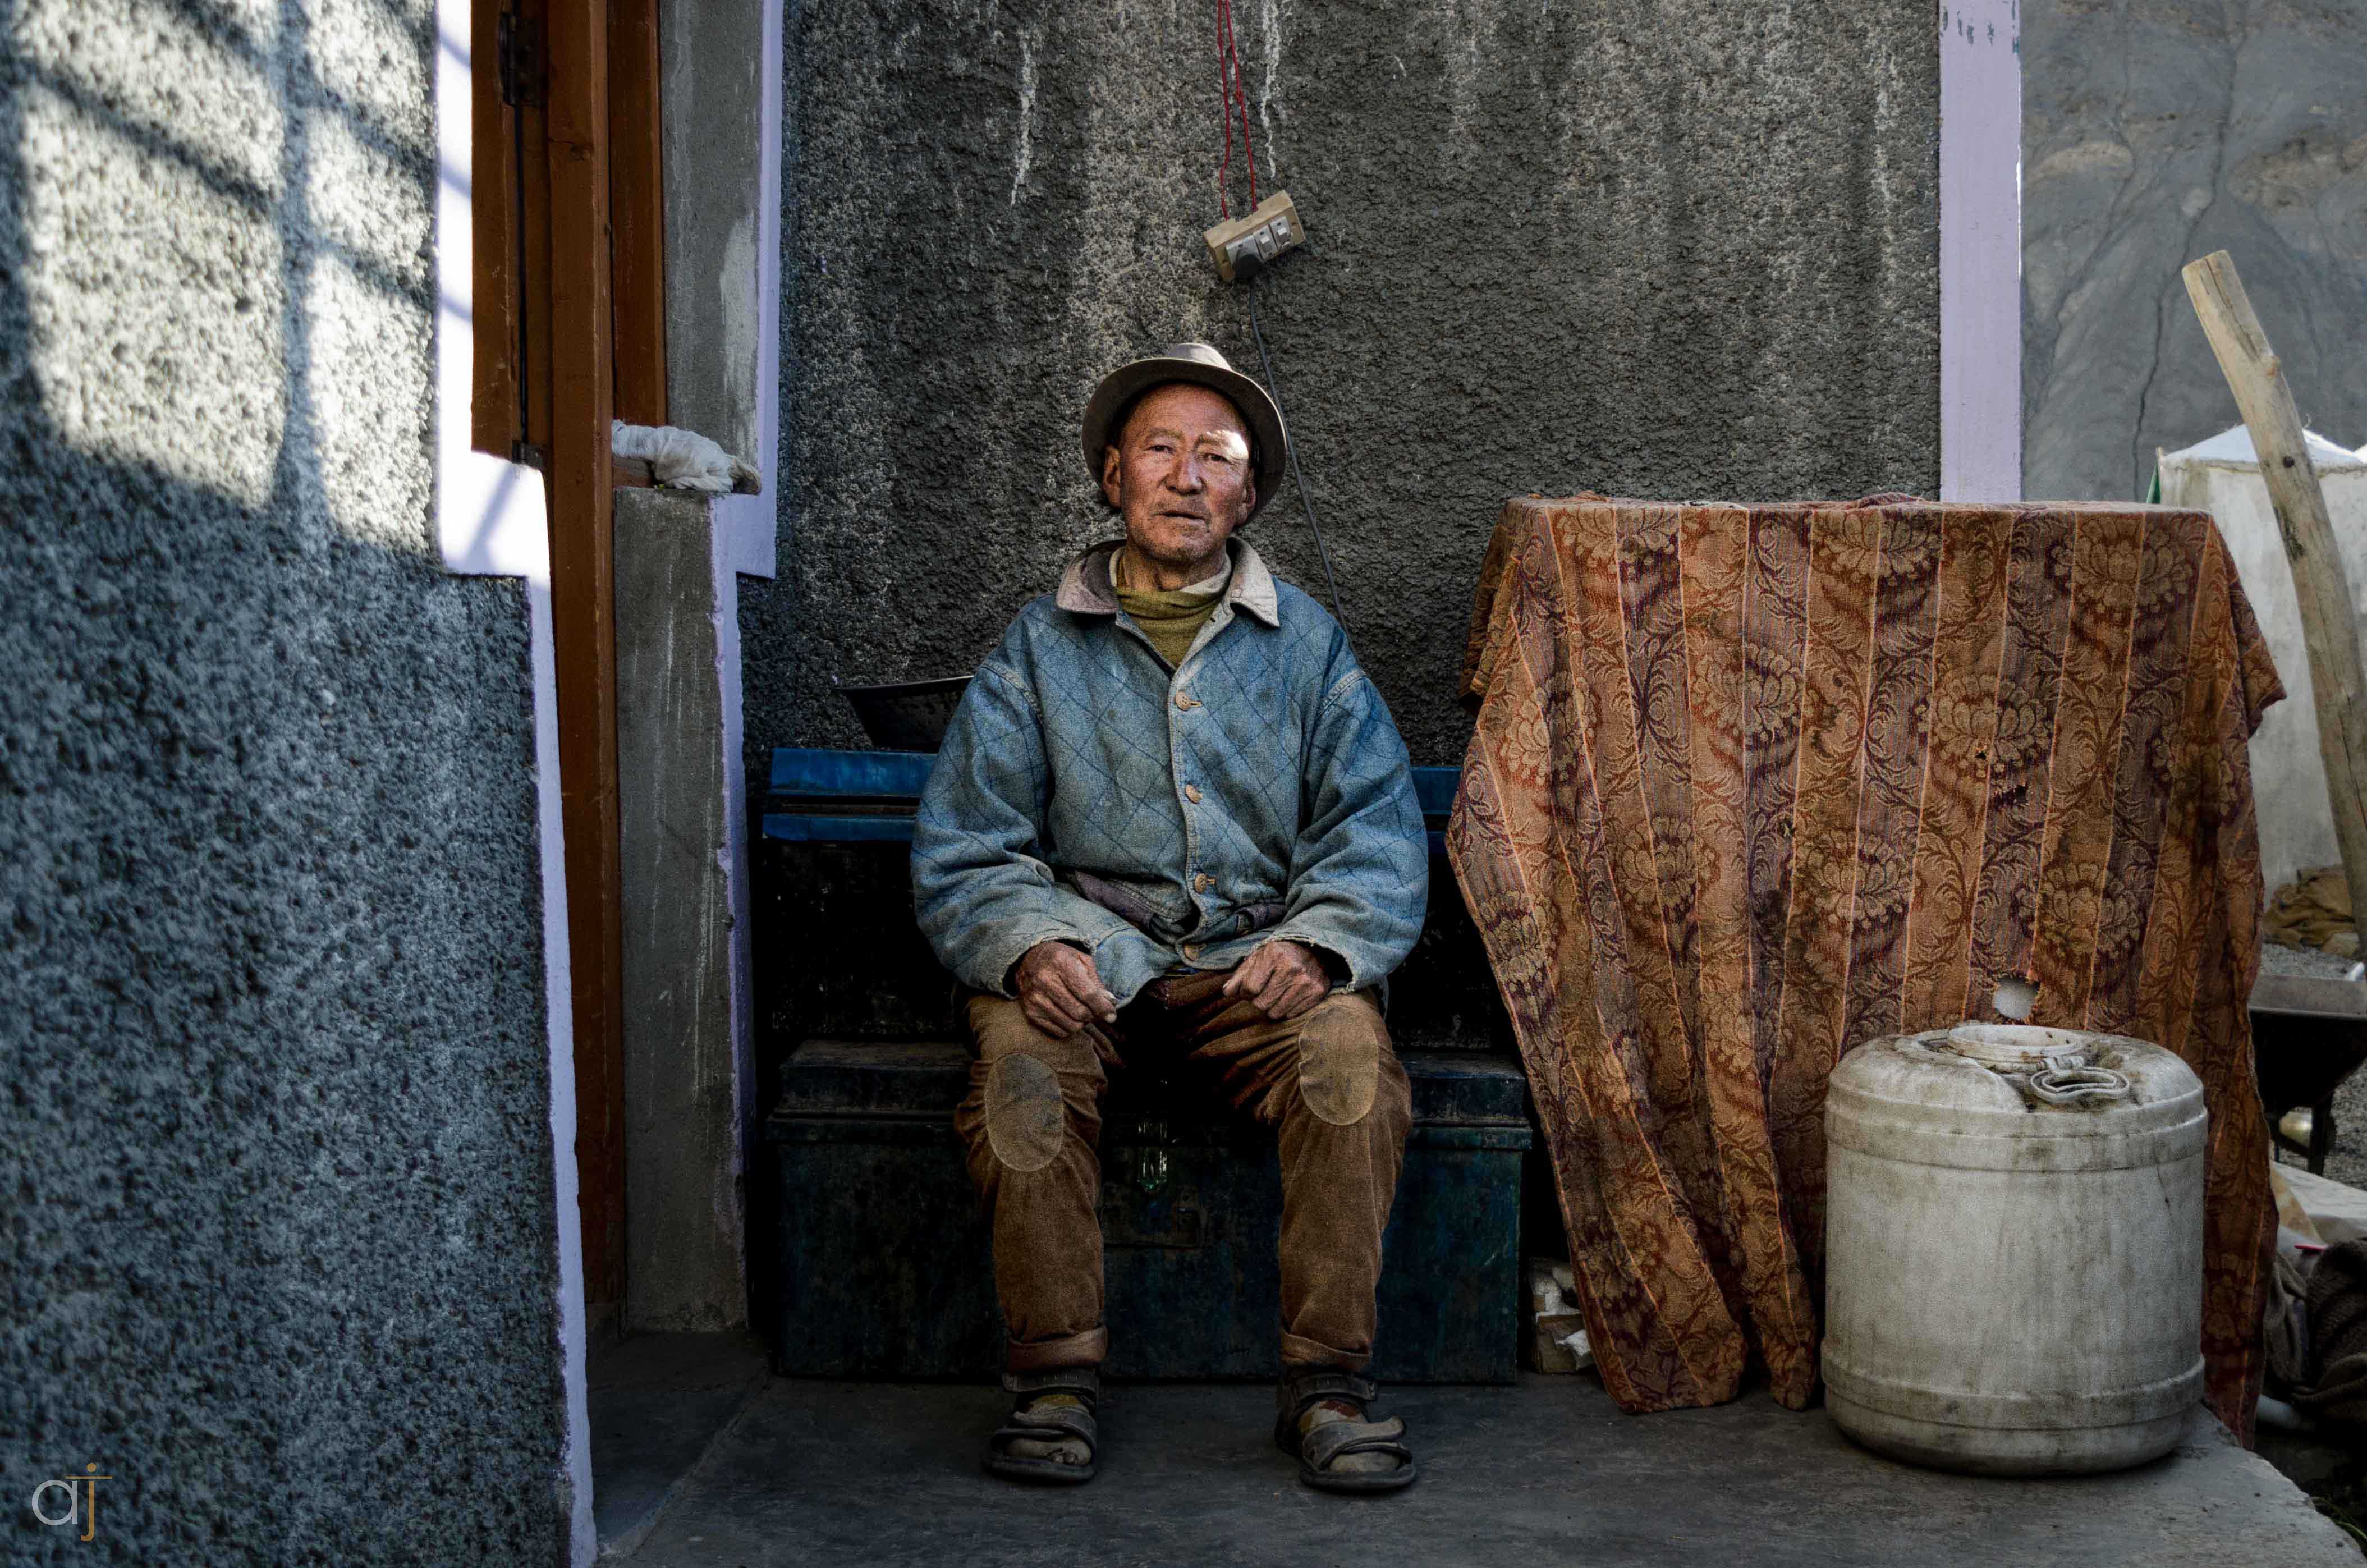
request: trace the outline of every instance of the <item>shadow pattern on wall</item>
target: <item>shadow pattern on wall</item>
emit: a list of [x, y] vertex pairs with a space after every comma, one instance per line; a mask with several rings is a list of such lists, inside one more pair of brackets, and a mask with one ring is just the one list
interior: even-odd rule
[[516, 583], [445, 577], [432, 550], [432, 8], [414, 4], [221, 6], [202, 0], [45, 0], [7, 6], [0, 114], [0, 1028], [6, 1312], [0, 1314], [0, 1476], [16, 1514], [0, 1529], [9, 1562], [78, 1562], [93, 1547], [27, 1517], [21, 1500], [42, 1477], [104, 1472], [94, 1545], [126, 1562], [546, 1562], [565, 1540], [546, 1038], [526, 606]]

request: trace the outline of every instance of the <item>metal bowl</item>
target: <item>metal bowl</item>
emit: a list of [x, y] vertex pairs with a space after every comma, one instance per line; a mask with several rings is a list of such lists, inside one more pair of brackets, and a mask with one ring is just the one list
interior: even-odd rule
[[966, 675], [922, 681], [863, 686], [837, 685], [837, 689], [848, 700], [873, 745], [885, 749], [930, 753], [938, 750], [954, 712], [971, 677]]

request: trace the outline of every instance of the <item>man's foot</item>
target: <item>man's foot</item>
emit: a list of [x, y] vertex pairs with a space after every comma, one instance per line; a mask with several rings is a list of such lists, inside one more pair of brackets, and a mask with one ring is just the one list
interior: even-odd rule
[[1095, 1471], [1098, 1369], [1085, 1367], [1004, 1374], [1003, 1384], [1015, 1396], [1012, 1414], [991, 1437], [981, 1462], [990, 1472], [1014, 1479], [1055, 1483], [1078, 1483], [1092, 1479]]
[[[1093, 1447], [1082, 1437], [1070, 1437], [1052, 1441], [1014, 1437], [1002, 1445], [1003, 1451], [1013, 1457], [1053, 1460], [1071, 1466], [1089, 1466], [1093, 1460]], [[1064, 1393], [1047, 1394], [1014, 1411], [1014, 1426], [1039, 1426], [1059, 1430], [1055, 1411], [1075, 1410], [1092, 1415], [1092, 1407], [1076, 1395]]]
[[[1402, 1467], [1402, 1461], [1390, 1453], [1363, 1450], [1346, 1452], [1336, 1457], [1328, 1468], [1331, 1473], [1379, 1473], [1394, 1471]], [[1320, 1425], [1341, 1422], [1358, 1422], [1364, 1419], [1364, 1411], [1343, 1401], [1327, 1401], [1312, 1405], [1299, 1416], [1298, 1426], [1302, 1440]]]
[[1406, 1429], [1400, 1418], [1378, 1422], [1368, 1419], [1368, 1407], [1377, 1392], [1375, 1384], [1359, 1375], [1317, 1366], [1286, 1366], [1277, 1394], [1276, 1445], [1300, 1458], [1302, 1483], [1319, 1489], [1342, 1492], [1393, 1491], [1410, 1483], [1417, 1474], [1416, 1461], [1402, 1439]]

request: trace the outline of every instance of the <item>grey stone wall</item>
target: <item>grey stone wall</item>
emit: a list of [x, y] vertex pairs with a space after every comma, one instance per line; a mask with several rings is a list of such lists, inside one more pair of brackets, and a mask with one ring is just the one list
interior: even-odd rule
[[[1931, 6], [1844, 0], [1738, 7], [1693, 0], [1356, 6], [1244, 0], [1235, 7], [1263, 186], [1292, 192], [1313, 241], [1262, 285], [1260, 313], [1358, 642], [1421, 763], [1458, 763], [1468, 729], [1453, 692], [1477, 570], [1502, 500], [1527, 492], [1792, 498], [1937, 486], [1937, 18]], [[1024, 600], [1050, 587], [1065, 557], [1108, 529], [1077, 449], [1077, 415], [1102, 371], [1159, 344], [1200, 335], [1253, 369], [1248, 293], [1217, 282], [1198, 236], [1217, 216], [1213, 6], [1079, 0], [988, 4], [791, 2], [787, 33], [781, 575], [742, 596], [751, 768], [776, 744], [862, 744], [830, 682], [914, 678], [968, 670]], [[1250, 532], [1284, 575], [1320, 594], [1320, 574], [1297, 494], [1285, 489]]]
[[[550, 1562], [565, 1540], [545, 1038], [525, 606], [517, 584], [445, 577], [431, 540], [433, 20], [425, 0], [18, 0], [0, 51], [0, 1557], [12, 1563]], [[33, 1523], [31, 1487], [93, 1464], [105, 1475], [95, 1541]]]
[[2185, 263], [2223, 247], [2231, 253], [2310, 426], [2349, 447], [2367, 442], [2367, 11], [2355, 0], [2028, 0], [2022, 8], [2025, 494], [2037, 498], [2142, 497], [2158, 449], [2177, 449], [2236, 424], [2240, 418], [2194, 315], [2179, 273]]

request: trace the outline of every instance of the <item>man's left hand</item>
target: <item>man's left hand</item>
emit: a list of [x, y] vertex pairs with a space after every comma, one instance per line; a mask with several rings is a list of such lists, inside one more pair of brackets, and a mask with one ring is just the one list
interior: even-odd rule
[[1308, 946], [1286, 939], [1274, 939], [1257, 948], [1226, 982], [1223, 995], [1246, 999], [1268, 1017], [1276, 1020], [1290, 1018], [1312, 1007], [1329, 993], [1332, 981], [1320, 957]]

